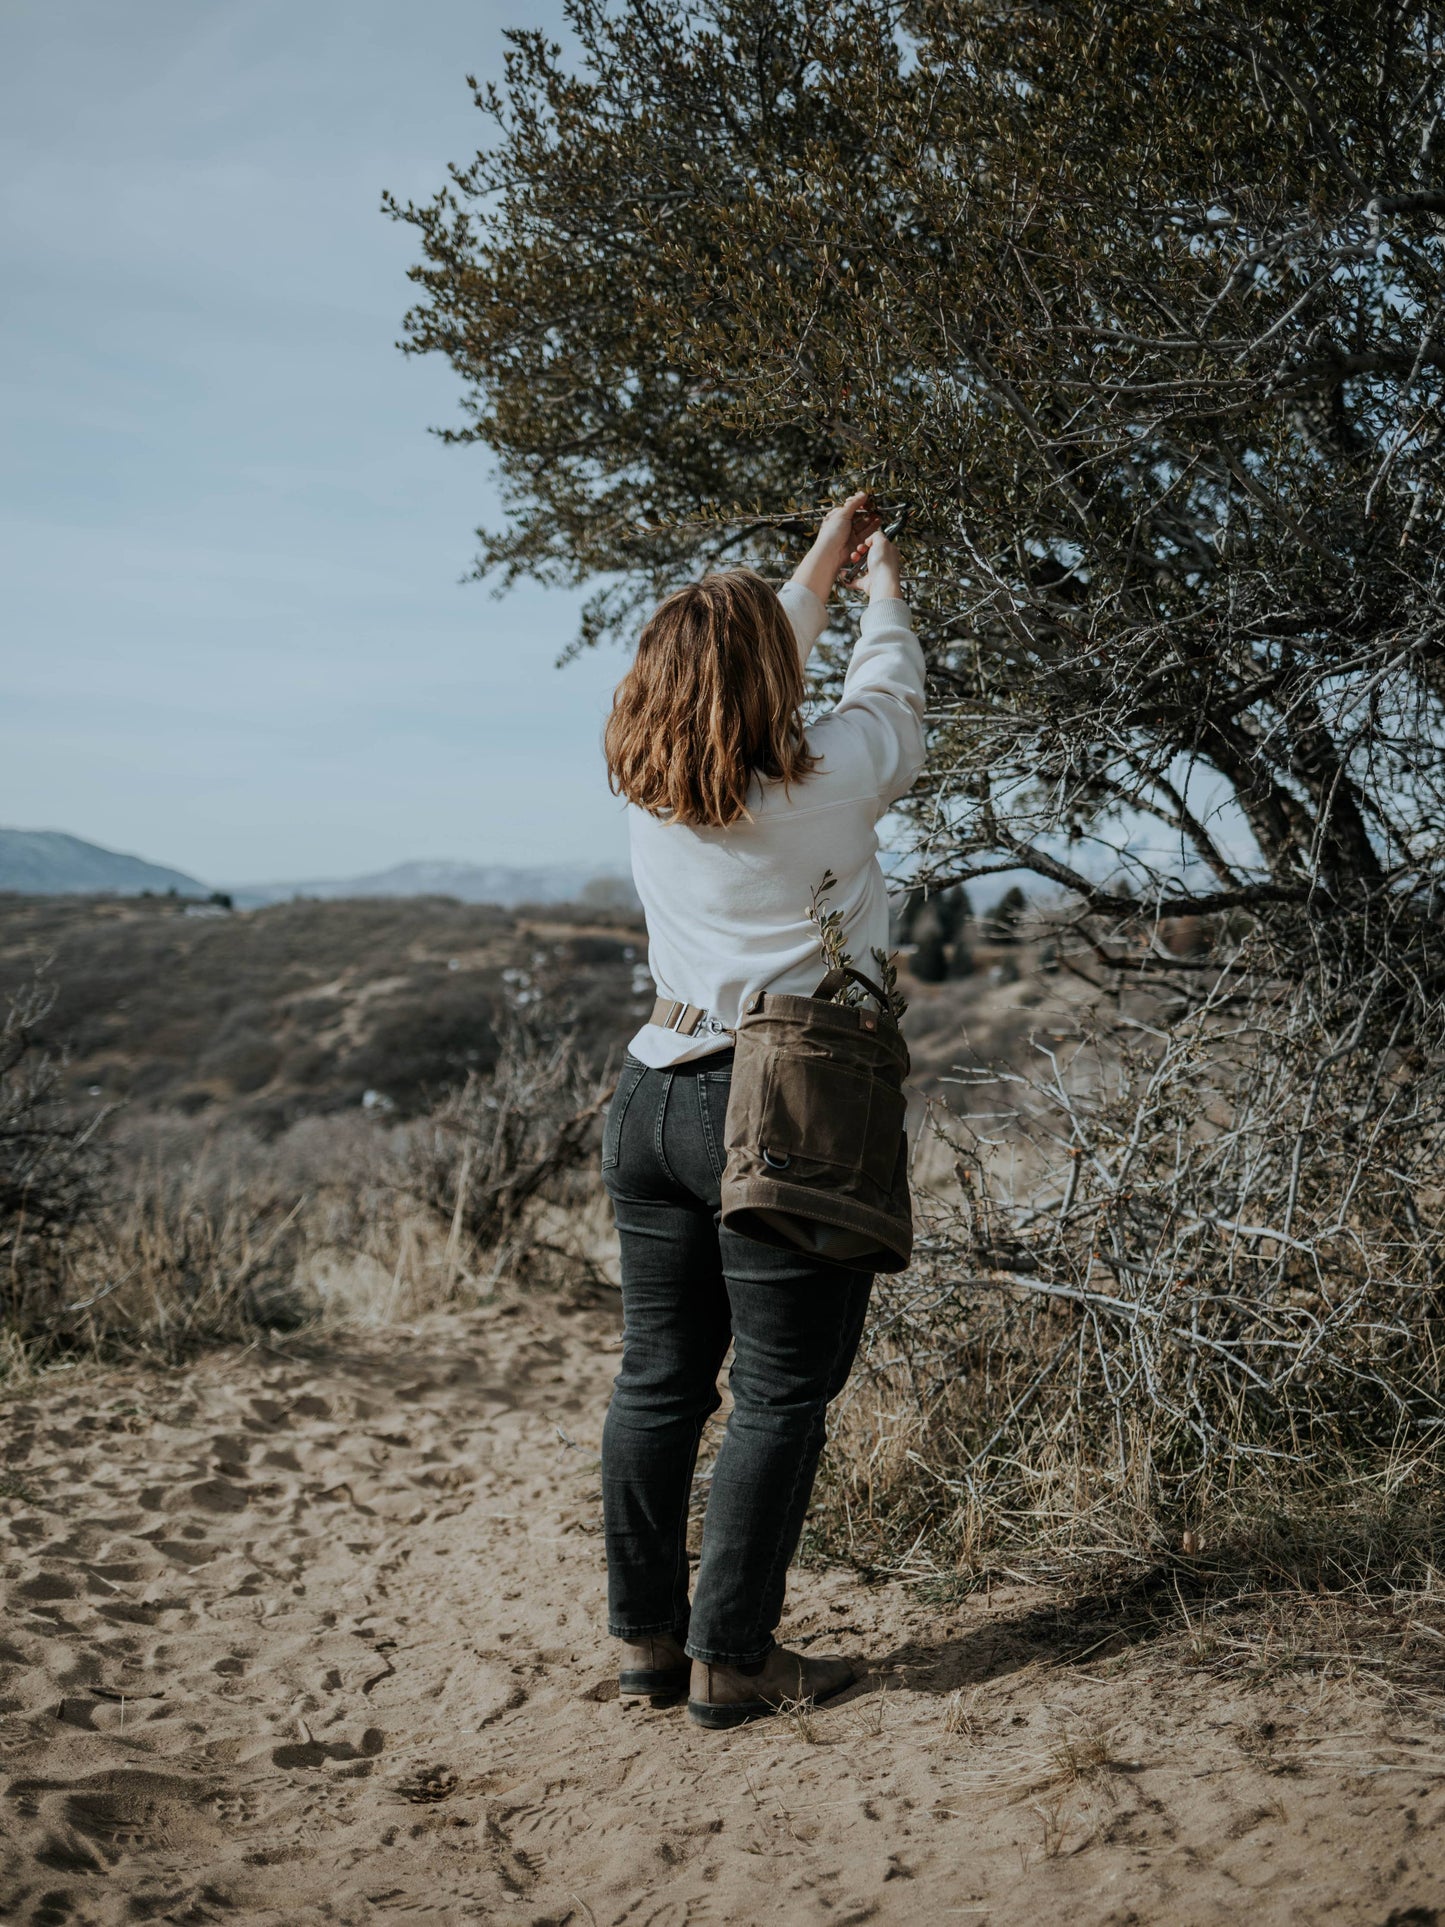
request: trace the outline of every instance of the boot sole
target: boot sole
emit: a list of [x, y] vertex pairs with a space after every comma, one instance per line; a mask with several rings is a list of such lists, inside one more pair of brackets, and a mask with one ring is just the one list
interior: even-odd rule
[[[727, 1730], [765, 1718], [777, 1716], [783, 1709], [783, 1705], [763, 1700], [746, 1701], [729, 1704], [714, 1704], [688, 1700], [688, 1716], [692, 1722], [710, 1730]], [[858, 1682], [851, 1678], [823, 1694], [809, 1696], [807, 1705], [823, 1705], [836, 1698]]]
[[636, 1669], [623, 1672], [619, 1675], [619, 1698], [676, 1699], [686, 1695], [690, 1682], [690, 1664], [678, 1668], [649, 1670]]

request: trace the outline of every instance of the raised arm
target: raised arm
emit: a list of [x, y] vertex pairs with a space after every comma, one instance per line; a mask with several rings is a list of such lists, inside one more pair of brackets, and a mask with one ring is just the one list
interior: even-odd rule
[[845, 677], [844, 691], [833, 713], [861, 738], [866, 748], [877, 785], [880, 812], [908, 791], [917, 777], [924, 758], [925, 666], [922, 650], [912, 629], [909, 610], [901, 595], [901, 562], [897, 548], [887, 536], [877, 531], [865, 543], [870, 567], [859, 585], [867, 588], [869, 600]]
[[868, 492], [857, 492], [827, 514], [808, 553], [779, 592], [779, 598], [791, 622], [798, 645], [800, 661], [804, 668], [827, 619], [826, 603], [842, 571], [860, 561], [880, 523]]

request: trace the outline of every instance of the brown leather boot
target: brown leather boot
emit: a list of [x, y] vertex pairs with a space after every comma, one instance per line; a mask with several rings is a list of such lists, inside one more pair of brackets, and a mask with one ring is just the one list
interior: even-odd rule
[[746, 1674], [731, 1666], [693, 1661], [687, 1713], [694, 1722], [708, 1728], [729, 1728], [777, 1713], [784, 1705], [805, 1702], [820, 1703], [838, 1694], [854, 1683], [858, 1675], [851, 1661], [841, 1657], [809, 1658], [775, 1645], [758, 1674]]
[[624, 1642], [619, 1682], [619, 1697], [679, 1697], [688, 1690], [691, 1664], [680, 1642], [671, 1634], [646, 1636], [636, 1641]]

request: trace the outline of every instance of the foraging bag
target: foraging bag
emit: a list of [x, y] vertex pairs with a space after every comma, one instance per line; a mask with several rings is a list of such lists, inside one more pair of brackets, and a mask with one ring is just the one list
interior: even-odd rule
[[[811, 996], [761, 992], [749, 999], [739, 1019], [726, 1120], [726, 1162], [721, 1184], [721, 1222], [728, 1228], [771, 1245], [794, 1249], [836, 1264], [870, 1272], [903, 1270], [911, 1255], [912, 1229], [902, 1086], [911, 1061], [885, 993], [865, 975], [849, 967], [830, 970]], [[851, 978], [876, 999], [878, 1010], [828, 1001]]]

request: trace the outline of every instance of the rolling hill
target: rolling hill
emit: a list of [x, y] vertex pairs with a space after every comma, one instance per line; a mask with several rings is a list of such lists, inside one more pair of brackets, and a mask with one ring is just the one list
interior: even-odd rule
[[207, 897], [211, 888], [188, 874], [99, 846], [59, 831], [0, 829], [0, 891], [37, 895], [139, 895], [145, 891], [162, 895], [172, 891], [181, 896]]

